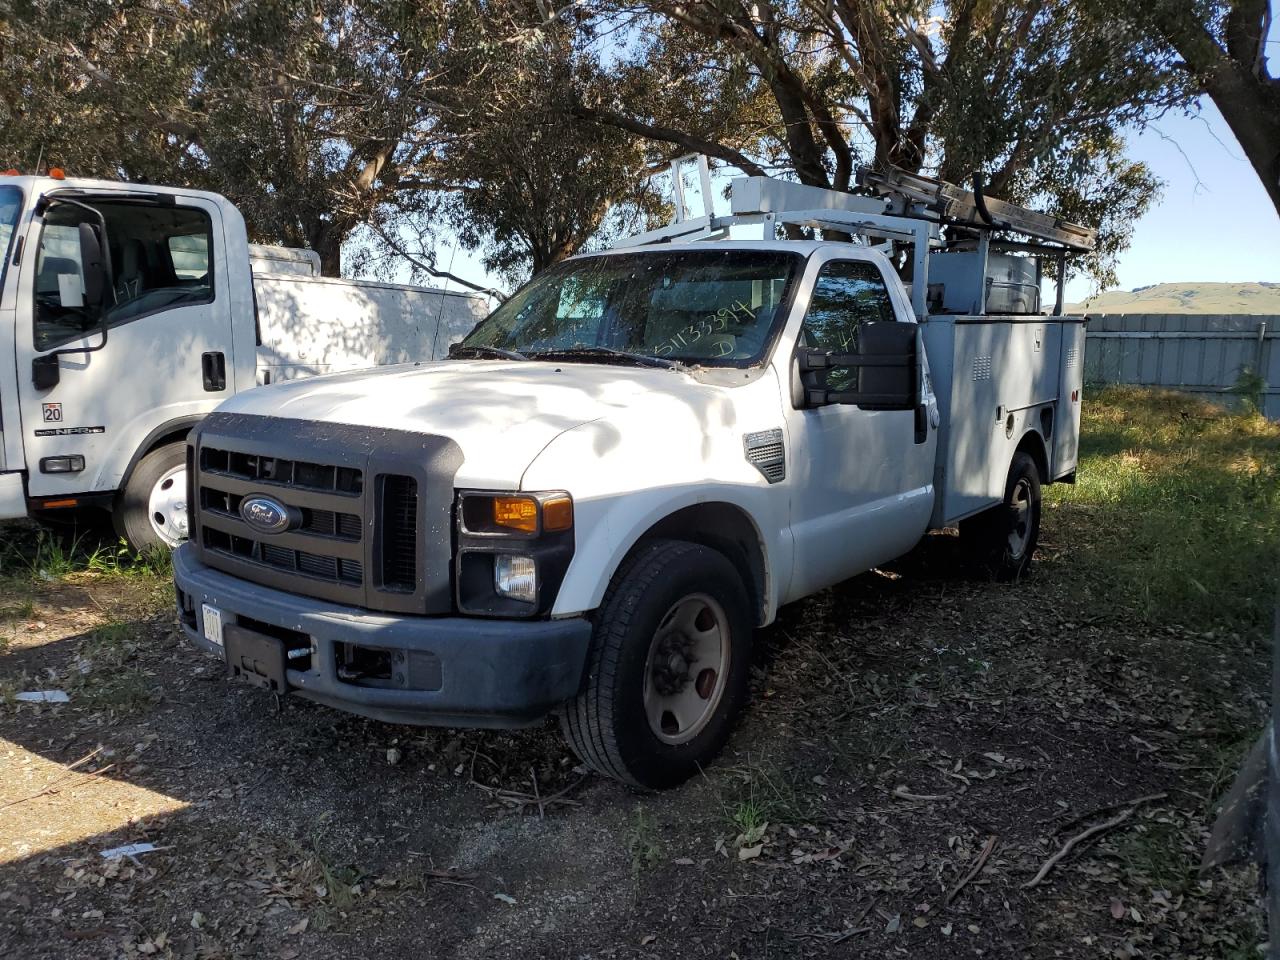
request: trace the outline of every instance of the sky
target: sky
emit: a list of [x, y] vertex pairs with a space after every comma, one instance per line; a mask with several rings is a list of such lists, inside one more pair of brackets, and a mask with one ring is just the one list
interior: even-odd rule
[[[1126, 290], [1163, 282], [1222, 282], [1267, 281], [1280, 282], [1280, 219], [1254, 172], [1215, 107], [1206, 99], [1197, 117], [1170, 115], [1128, 138], [1128, 155], [1147, 164], [1166, 185], [1159, 200], [1137, 223], [1131, 246], [1119, 259], [1118, 288]], [[1067, 285], [1067, 301], [1080, 301], [1093, 292], [1088, 279], [1078, 278]]]
[[[1196, 116], [1172, 114], [1127, 138], [1129, 156], [1146, 163], [1166, 185], [1158, 200], [1136, 225], [1131, 246], [1119, 257], [1117, 288], [1125, 290], [1164, 282], [1280, 282], [1280, 219], [1256, 176], [1214, 105], [1205, 98]], [[450, 241], [437, 250], [437, 262], [462, 278], [489, 286], [503, 287], [497, 279], [488, 277], [479, 258]], [[1076, 278], [1067, 284], [1066, 302], [1079, 302], [1095, 292], [1088, 278]], [[449, 289], [456, 285], [439, 283]]]

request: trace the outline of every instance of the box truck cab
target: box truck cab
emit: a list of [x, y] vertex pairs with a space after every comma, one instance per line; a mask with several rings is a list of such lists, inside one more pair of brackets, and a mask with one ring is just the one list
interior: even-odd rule
[[[136, 546], [174, 545], [186, 535], [185, 436], [192, 426], [224, 400], [264, 380], [398, 360], [439, 357], [488, 310], [482, 298], [317, 278], [318, 260], [277, 249], [252, 249], [242, 216], [232, 203], [216, 194], [170, 187], [51, 177], [0, 176], [0, 513], [0, 518], [56, 516], [58, 511], [98, 506], [113, 511], [119, 532]], [[305, 316], [297, 290], [307, 283], [326, 286], [322, 298], [338, 316], [327, 322]], [[429, 299], [416, 311], [405, 310], [386, 289], [407, 290], [437, 300], [433, 319]], [[255, 275], [250, 256], [255, 251], [269, 268]]]
[[[191, 434], [191, 539], [175, 553], [178, 614], [192, 641], [225, 661], [232, 676], [372, 717], [407, 723], [489, 726], [527, 725], [554, 711], [581, 760], [606, 775], [651, 788], [679, 782], [713, 758], [746, 696], [753, 628], [771, 623], [780, 607], [908, 552], [930, 528], [959, 525], [976, 561], [1001, 577], [1020, 577], [1036, 549], [1042, 485], [1074, 476], [1079, 414], [1083, 319], [1035, 314], [997, 316], [970, 309], [930, 315], [925, 308], [929, 257], [942, 252], [936, 208], [889, 212], [884, 203], [760, 179], [734, 182], [735, 216], [688, 221], [545, 271], [495, 311], [441, 362], [271, 386], [229, 401]], [[885, 236], [919, 241], [910, 290], [882, 246]], [[785, 222], [843, 234], [836, 240], [777, 240]], [[755, 226], [762, 239], [724, 238], [729, 228]]]

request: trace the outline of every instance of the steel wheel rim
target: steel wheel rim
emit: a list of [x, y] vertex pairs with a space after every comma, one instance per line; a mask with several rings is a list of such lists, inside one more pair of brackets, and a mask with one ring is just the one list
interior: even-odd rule
[[161, 541], [172, 548], [188, 538], [188, 524], [186, 494], [186, 466], [182, 465], [167, 470], [152, 487], [148, 502], [148, 519], [154, 532]]
[[690, 594], [675, 602], [661, 619], [650, 646], [644, 672], [643, 702], [650, 729], [661, 742], [674, 745], [689, 742], [706, 727], [723, 697], [731, 648], [729, 622], [722, 606], [706, 593]]
[[1018, 481], [1013, 490], [1010, 504], [1011, 524], [1008, 539], [1010, 554], [1015, 559], [1022, 559], [1030, 542], [1032, 525], [1032, 515], [1033, 509], [1030, 483], [1024, 478]]

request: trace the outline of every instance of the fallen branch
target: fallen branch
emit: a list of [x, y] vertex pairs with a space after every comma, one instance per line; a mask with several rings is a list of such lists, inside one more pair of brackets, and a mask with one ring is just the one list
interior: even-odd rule
[[974, 865], [969, 871], [944, 898], [944, 907], [949, 906], [958, 893], [977, 876], [984, 868], [997, 843], [997, 835], [991, 835], [986, 842]]
[[530, 794], [519, 791], [488, 786], [472, 778], [471, 783], [474, 787], [479, 788], [493, 798], [521, 810], [528, 806], [538, 807], [540, 815], [545, 815], [545, 811], [555, 804], [576, 806], [578, 802], [564, 796], [583, 783], [588, 777], [584, 775], [564, 788], [550, 795]]
[[[1132, 800], [1118, 802], [1102, 806], [1089, 812], [1072, 816], [1056, 826], [1054, 832], [1059, 832], [1072, 825], [1124, 807], [1137, 807], [1146, 803], [1167, 798], [1167, 793], [1161, 792], [1138, 797]], [[1038, 823], [1047, 824], [1065, 815], [1067, 811], [1063, 811]]]
[[900, 785], [891, 792], [893, 796], [900, 799], [912, 801], [933, 801], [946, 799], [950, 799], [952, 795], [946, 794], [942, 795], [928, 794], [916, 794], [909, 791], [905, 785]]
[[97, 770], [88, 772], [80, 779], [64, 783], [67, 773], [61, 775], [43, 789], [35, 793], [0, 805], [1, 810], [51, 794], [55, 794], [63, 790], [71, 790], [90, 782], [99, 776], [114, 768], [115, 764], [110, 764]]
[[1093, 837], [1113, 829], [1126, 821], [1144, 803], [1164, 798], [1167, 794], [1161, 793], [1147, 796], [1131, 801], [1129, 806], [1119, 814], [1111, 819], [1087, 829], [1069, 838], [1060, 849], [1046, 860], [1033, 878], [1022, 885], [1022, 889], [1030, 889], [1038, 886], [1055, 866], [1079, 844]]
[[537, 778], [536, 773], [536, 768], [531, 766], [531, 778], [533, 786], [533, 791], [534, 799], [538, 809], [539, 819], [545, 819], [545, 805], [539, 793]]

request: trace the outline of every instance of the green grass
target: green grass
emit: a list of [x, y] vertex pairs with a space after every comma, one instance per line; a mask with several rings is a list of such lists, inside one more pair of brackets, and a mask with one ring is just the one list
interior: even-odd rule
[[1132, 615], [1151, 624], [1173, 624], [1204, 632], [1228, 631], [1267, 636], [1280, 568], [1280, 426], [1251, 411], [1230, 412], [1183, 394], [1142, 388], [1109, 387], [1086, 397], [1083, 415], [1079, 480], [1075, 486], [1056, 485], [1045, 492], [1050, 532], [1067, 548], [1065, 565], [1094, 586], [1088, 593], [1089, 604]]
[[171, 552], [167, 550], [136, 551], [122, 539], [113, 539], [93, 534], [48, 529], [25, 523], [13, 523], [0, 528], [0, 579], [15, 581], [25, 579], [35, 582], [59, 581], [71, 575], [87, 573], [109, 576], [169, 578], [172, 574]]
[[784, 772], [762, 763], [749, 763], [742, 766], [726, 769], [727, 784], [720, 789], [720, 801], [725, 821], [735, 832], [739, 846], [750, 846], [759, 842], [770, 823], [791, 823], [804, 821], [809, 811], [805, 800]]
[[662, 853], [656, 821], [643, 807], [637, 806], [627, 826], [625, 839], [627, 852], [630, 857], [633, 881], [638, 881], [640, 875], [660, 861]]

